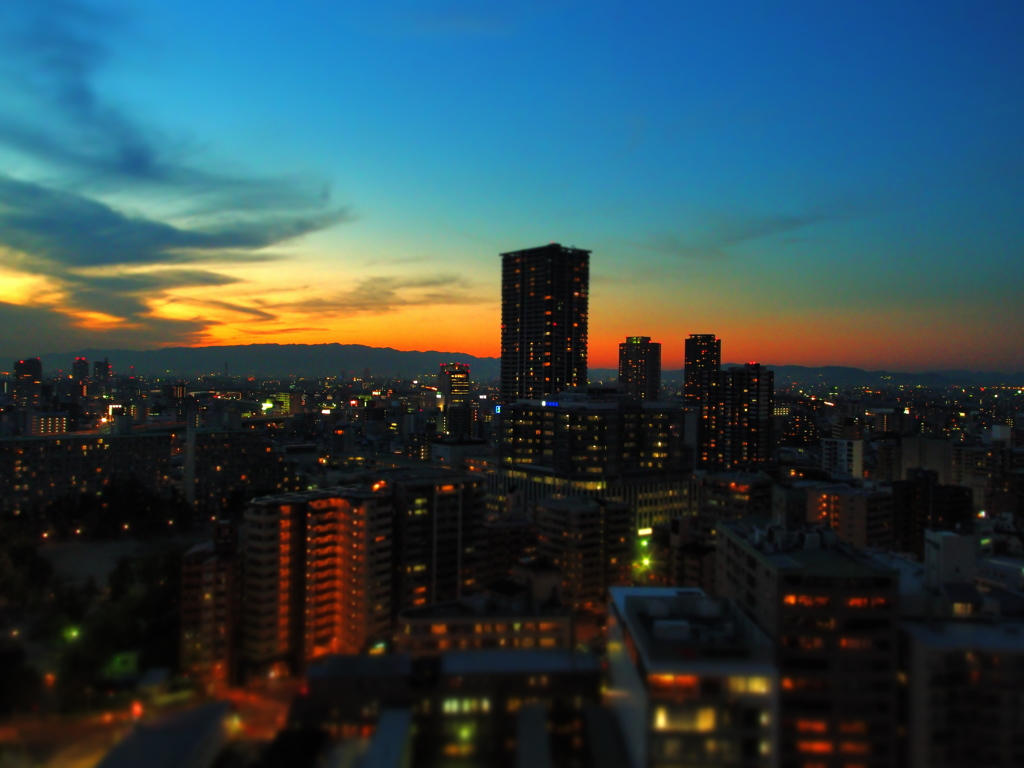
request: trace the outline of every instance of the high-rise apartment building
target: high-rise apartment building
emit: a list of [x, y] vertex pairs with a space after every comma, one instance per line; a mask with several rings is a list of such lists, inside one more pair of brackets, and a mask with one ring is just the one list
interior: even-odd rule
[[575, 612], [593, 612], [603, 608], [610, 587], [627, 585], [630, 580], [633, 541], [633, 516], [628, 505], [619, 502], [585, 498], [551, 498], [537, 504], [537, 518], [539, 531], [538, 554], [550, 560], [562, 573], [561, 594], [563, 602]]
[[618, 377], [619, 387], [632, 396], [645, 400], [656, 400], [660, 398], [661, 378], [661, 343], [651, 342], [650, 337], [642, 336], [631, 336], [619, 344], [619, 372]]
[[745, 521], [722, 522], [718, 525], [717, 562], [718, 596], [737, 602], [776, 644], [776, 660], [781, 683], [780, 768], [848, 768], [853, 765], [885, 767], [897, 765], [897, 633], [899, 589], [899, 574], [840, 541], [834, 532], [820, 528], [788, 529], [752, 518]]
[[470, 374], [469, 365], [458, 363], [445, 363], [440, 366], [438, 378], [438, 399], [443, 419], [443, 430], [445, 434], [459, 436], [469, 436], [472, 428], [472, 413], [469, 402]]
[[111, 376], [111, 366], [107, 358], [102, 361], [95, 361], [93, 364], [93, 376], [94, 380], [105, 385], [109, 383]]
[[390, 493], [394, 504], [393, 607], [395, 612], [408, 608], [455, 600], [478, 589], [476, 578], [481, 531], [485, 513], [484, 482], [476, 473], [462, 474], [439, 468], [425, 467], [380, 471], [375, 484]]
[[41, 396], [42, 378], [42, 364], [40, 358], [31, 358], [15, 361], [14, 366], [15, 381], [14, 400], [19, 407], [34, 407], [39, 405]]
[[72, 379], [75, 384], [83, 384], [87, 382], [89, 378], [89, 364], [87, 359], [83, 357], [75, 357], [72, 366]]
[[502, 254], [501, 398], [504, 404], [523, 399], [548, 399], [566, 390], [585, 389], [587, 382], [587, 327], [588, 323], [589, 251], [553, 243], [545, 246]]
[[687, 405], [699, 407], [705, 402], [707, 392], [714, 384], [713, 378], [719, 372], [721, 364], [721, 341], [713, 334], [691, 334], [685, 342], [684, 351], [684, 399]]
[[253, 500], [245, 511], [242, 545], [243, 563], [241, 634], [241, 659], [248, 675], [301, 673], [307, 661], [327, 654], [363, 652], [370, 640], [387, 638], [390, 622], [393, 504], [386, 487], [364, 488], [350, 487], [264, 497]]
[[770, 461], [773, 445], [772, 423], [774, 398], [774, 373], [757, 363], [748, 364], [711, 374], [705, 380], [708, 386], [701, 391], [700, 420], [698, 427], [698, 461], [701, 466], [713, 470], [754, 470]]

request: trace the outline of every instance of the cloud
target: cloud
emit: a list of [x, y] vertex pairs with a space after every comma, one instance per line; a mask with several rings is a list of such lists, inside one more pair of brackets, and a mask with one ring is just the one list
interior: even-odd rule
[[841, 218], [843, 214], [816, 211], [804, 214], [792, 215], [783, 214], [756, 216], [730, 214], [711, 217], [704, 229], [689, 237], [683, 237], [673, 234], [663, 233], [653, 235], [644, 241], [627, 241], [634, 246], [693, 260], [716, 260], [730, 257], [729, 249], [742, 244], [804, 229], [820, 223]]
[[[0, 32], [4, 66], [0, 66], [0, 87], [5, 97], [0, 103], [0, 144], [30, 156], [60, 175], [62, 186], [80, 191], [123, 191], [127, 185], [168, 192], [171, 200], [188, 199], [189, 213], [216, 213], [226, 211], [272, 211], [316, 208], [330, 204], [330, 187], [323, 179], [299, 176], [258, 177], [233, 174], [189, 161], [197, 142], [146, 125], [143, 120], [106, 99], [94, 84], [97, 74], [112, 57], [106, 42], [112, 34], [126, 34], [131, 21], [127, 15], [98, 10], [80, 0], [6, 0]], [[187, 196], [172, 194], [185, 191]]]
[[[137, 216], [129, 216], [100, 201], [0, 175], [0, 264], [16, 271], [44, 275], [62, 293], [61, 308], [68, 313], [83, 312], [101, 313], [140, 330], [164, 329], [171, 334], [170, 339], [195, 338], [196, 328], [206, 328], [210, 321], [181, 325], [161, 321], [153, 315], [152, 304], [172, 290], [225, 286], [240, 280], [208, 268], [186, 268], [182, 265], [212, 265], [279, 258], [253, 252], [285, 242], [346, 218], [345, 212], [339, 210], [294, 217], [267, 217], [259, 222], [246, 219], [221, 222], [215, 226], [187, 228]], [[276, 318], [272, 313], [224, 303], [221, 307], [264, 320]]]
[[353, 288], [330, 296], [271, 305], [273, 309], [314, 313], [322, 317], [350, 316], [358, 314], [386, 314], [406, 307], [440, 305], [463, 305], [485, 303], [491, 300], [472, 282], [462, 277], [442, 274], [430, 276], [387, 276], [369, 277], [359, 280]]
[[[194, 141], [148, 125], [144, 118], [110, 101], [97, 86], [99, 73], [111, 62], [111, 36], [129, 34], [131, 18], [107, 3], [102, 11], [83, 0], [5, 0], [0, 11], [0, 149], [20, 163], [18, 176], [0, 173], [0, 265], [10, 274], [45, 276], [48, 290], [35, 292], [33, 309], [4, 305], [8, 335], [24, 337], [30, 323], [36, 350], [49, 348], [42, 338], [68, 340], [94, 334], [124, 346], [201, 342], [214, 323], [202, 309], [218, 309], [264, 323], [277, 318], [269, 311], [220, 300], [188, 300], [197, 305], [195, 319], [164, 319], [153, 314], [157, 303], [174, 303], [173, 291], [233, 285], [240, 279], [218, 272], [217, 265], [265, 262], [284, 258], [268, 249], [352, 219], [348, 210], [332, 203], [330, 185], [322, 179], [297, 175], [269, 177], [230, 173], [197, 160]], [[178, 211], [174, 222], [122, 210], [103, 197], [112, 194], [148, 207]]]
[[0, 354], [9, 360], [27, 356], [37, 356], [46, 352], [70, 352], [89, 347], [139, 349], [150, 348], [166, 344], [194, 345], [203, 343], [206, 339], [205, 330], [206, 322], [199, 320], [182, 320], [151, 317], [139, 322], [107, 327], [90, 325], [54, 309], [17, 305], [0, 301], [0, 325], [9, 331], [0, 336]]

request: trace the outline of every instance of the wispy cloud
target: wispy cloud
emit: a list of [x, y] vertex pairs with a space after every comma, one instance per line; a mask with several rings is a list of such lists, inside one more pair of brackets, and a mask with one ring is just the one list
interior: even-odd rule
[[331, 295], [277, 304], [267, 307], [280, 310], [312, 312], [325, 317], [350, 316], [360, 314], [386, 314], [405, 307], [439, 305], [464, 305], [485, 303], [489, 301], [474, 283], [462, 277], [442, 274], [429, 276], [383, 276], [362, 278], [350, 289]]
[[717, 260], [729, 257], [731, 248], [747, 243], [801, 230], [828, 221], [842, 218], [844, 214], [836, 212], [813, 211], [805, 214], [743, 215], [732, 214], [710, 217], [701, 229], [688, 236], [666, 233], [654, 234], [642, 241], [629, 241], [630, 245], [687, 259], [702, 260]]

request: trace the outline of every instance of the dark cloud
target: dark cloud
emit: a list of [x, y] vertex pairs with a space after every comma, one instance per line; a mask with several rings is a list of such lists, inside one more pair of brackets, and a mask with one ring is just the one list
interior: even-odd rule
[[97, 191], [123, 190], [127, 184], [145, 187], [152, 191], [188, 191], [189, 212], [274, 211], [316, 208], [330, 204], [329, 185], [322, 179], [303, 177], [262, 177], [242, 176], [196, 165], [190, 158], [196, 142], [180, 137], [173, 137], [107, 100], [94, 84], [97, 73], [111, 56], [105, 41], [113, 34], [125, 34], [130, 19], [112, 11], [101, 12], [81, 0], [5, 0], [0, 23], [0, 47], [3, 51], [0, 82], [6, 98], [0, 103], [0, 143], [36, 158], [61, 175], [64, 187]]
[[165, 344], [193, 345], [205, 342], [204, 330], [207, 324], [201, 320], [177, 320], [150, 318], [122, 326], [110, 328], [85, 327], [63, 313], [50, 309], [23, 306], [0, 302], [0, 325], [7, 331], [0, 336], [0, 355], [9, 360], [27, 356], [36, 356], [49, 351], [56, 353], [68, 352], [92, 346], [133, 349], [151, 348]]
[[[147, 125], [145, 118], [110, 101], [96, 85], [100, 71], [110, 60], [112, 36], [132, 33], [125, 5], [104, 4], [103, 12], [84, 0], [5, 0], [0, 8], [0, 147], [33, 161], [37, 176], [31, 180], [0, 173], [0, 265], [16, 272], [46, 275], [63, 298], [58, 312], [4, 310], [12, 320], [35, 318], [32, 332], [47, 328], [51, 337], [66, 339], [60, 328], [72, 325], [75, 334], [99, 334], [124, 346], [198, 342], [211, 322], [199, 317], [203, 307], [232, 311], [259, 322], [277, 319], [270, 311], [224, 302], [197, 303], [195, 320], [162, 320], [151, 315], [154, 300], [168, 300], [172, 289], [225, 286], [239, 281], [216, 271], [215, 265], [262, 262], [284, 258], [266, 249], [351, 219], [350, 213], [331, 203], [330, 186], [323, 179], [300, 176], [258, 177], [226, 172], [196, 159], [196, 142]], [[177, 212], [176, 223], [122, 211], [101, 197], [112, 194]], [[73, 325], [82, 312], [102, 313], [120, 321], [117, 330], [95, 330]]]
[[101, 202], [71, 193], [58, 191], [35, 184], [0, 176], [0, 242], [16, 250], [68, 266], [82, 267], [104, 265], [149, 264], [169, 261], [195, 260], [197, 251], [203, 253], [204, 260], [216, 260], [219, 251], [256, 250], [302, 236], [347, 219], [346, 211], [330, 211], [301, 216], [266, 216], [258, 220], [241, 219], [206, 228], [188, 229], [149, 219], [128, 216]]

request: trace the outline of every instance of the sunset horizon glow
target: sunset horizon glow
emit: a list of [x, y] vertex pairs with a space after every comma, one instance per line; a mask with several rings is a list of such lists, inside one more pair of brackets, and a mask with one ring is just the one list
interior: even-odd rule
[[499, 353], [500, 253], [555, 242], [591, 250], [589, 366], [615, 368], [619, 341], [638, 334], [662, 343], [664, 369], [682, 368], [684, 339], [691, 333], [713, 333], [723, 340], [723, 360], [916, 372], [931, 370], [1024, 371], [1024, 334], [1017, 332], [1024, 276], [1024, 151], [1023, 6], [947, 0], [880, 5], [744, 2], [724, 7], [572, 0], [484, 6], [465, 0], [353, 8], [306, 0], [284, 7], [274, 3], [70, 0], [58, 6], [14, 0], [0, 21], [0, 320], [6, 329], [0, 350], [9, 359], [98, 348], [340, 343], [496, 357]]

